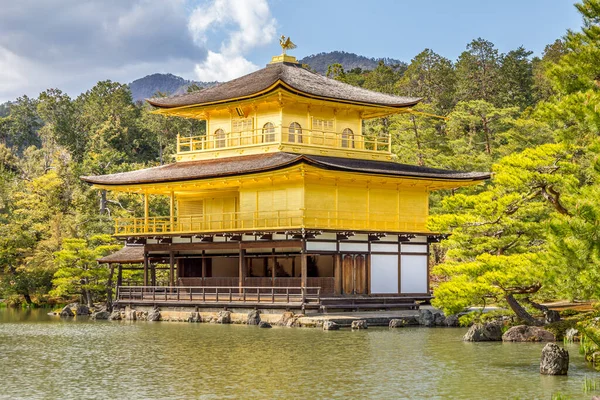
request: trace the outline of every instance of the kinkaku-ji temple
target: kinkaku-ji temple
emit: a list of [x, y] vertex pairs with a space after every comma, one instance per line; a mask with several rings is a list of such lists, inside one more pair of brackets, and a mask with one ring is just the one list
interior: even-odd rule
[[[144, 216], [115, 219], [115, 236], [127, 243], [123, 249], [98, 261], [118, 265], [117, 304], [125, 306], [145, 305], [217, 308], [232, 307], [272, 309], [343, 309], [416, 308], [416, 301], [430, 299], [429, 266], [429, 245], [441, 236], [427, 229], [429, 192], [476, 184], [490, 177], [489, 173], [451, 171], [396, 163], [391, 150], [391, 135], [366, 136], [362, 128], [364, 120], [409, 112], [421, 99], [389, 95], [355, 87], [308, 71], [284, 51], [264, 68], [237, 79], [198, 92], [147, 100], [162, 115], [206, 120], [206, 134], [193, 137], [177, 137], [176, 163], [129, 172], [81, 178], [102, 190], [141, 194], [144, 200]], [[143, 265], [144, 285], [132, 286], [123, 285], [121, 265], [136, 263]], [[162, 195], [170, 199], [169, 215], [149, 215], [149, 198]], [[169, 281], [157, 286], [156, 265], [167, 269]]]

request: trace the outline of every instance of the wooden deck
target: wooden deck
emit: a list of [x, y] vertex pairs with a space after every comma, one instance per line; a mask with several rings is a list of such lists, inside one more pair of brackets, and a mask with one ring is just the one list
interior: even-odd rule
[[299, 307], [320, 308], [321, 287], [252, 287], [246, 286], [242, 287], [236, 286], [176, 286], [172, 287], [158, 286], [119, 286], [117, 292], [117, 303], [124, 304], [155, 305], [153, 304], [191, 306], [213, 306], [248, 307], [267, 306], [276, 308]]

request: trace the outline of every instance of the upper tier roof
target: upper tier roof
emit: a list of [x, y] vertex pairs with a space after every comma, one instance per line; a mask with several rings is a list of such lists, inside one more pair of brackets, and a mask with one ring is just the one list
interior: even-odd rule
[[395, 96], [368, 90], [340, 82], [309, 71], [294, 63], [281, 62], [268, 65], [264, 68], [231, 81], [200, 91], [181, 95], [162, 98], [154, 98], [146, 100], [152, 105], [161, 108], [170, 108], [197, 105], [205, 105], [255, 97], [282, 86], [297, 94], [340, 102], [353, 103], [399, 108], [414, 106], [419, 102], [419, 98]]
[[121, 185], [144, 184], [185, 181], [239, 175], [276, 170], [303, 162], [324, 169], [411, 178], [425, 178], [467, 182], [489, 179], [492, 174], [483, 172], [462, 172], [415, 166], [391, 162], [295, 154], [282, 152], [205, 160], [181, 162], [134, 171], [105, 175], [80, 177], [85, 181], [93, 184], [104, 185]]

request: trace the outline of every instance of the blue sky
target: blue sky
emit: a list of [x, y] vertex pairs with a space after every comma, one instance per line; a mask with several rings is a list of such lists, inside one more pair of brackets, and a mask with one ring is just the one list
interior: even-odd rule
[[481, 37], [494, 43], [501, 53], [522, 46], [540, 55], [546, 45], [563, 36], [569, 28], [579, 30], [581, 18], [570, 0], [506, 0], [502, 1], [472, 0], [370, 0], [172, 0], [18, 0], [0, 0], [0, 103], [25, 94], [34, 98], [47, 88], [59, 88], [73, 96], [91, 88], [98, 81], [108, 79], [126, 83], [152, 73], [171, 73], [190, 79], [205, 81], [226, 81], [258, 69], [270, 61], [271, 56], [279, 54], [278, 36], [289, 35], [298, 46], [291, 54], [301, 57], [316, 53], [341, 50], [371, 57], [390, 57], [408, 62], [426, 47], [454, 61], [472, 39]]

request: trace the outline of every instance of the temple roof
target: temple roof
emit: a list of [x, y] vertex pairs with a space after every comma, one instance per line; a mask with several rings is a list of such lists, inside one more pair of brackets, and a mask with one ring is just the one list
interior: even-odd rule
[[477, 181], [489, 179], [491, 174], [487, 172], [462, 172], [409, 165], [393, 162], [295, 154], [282, 152], [205, 160], [181, 162], [134, 171], [106, 175], [90, 176], [84, 176], [80, 178], [89, 183], [101, 185], [125, 185], [183, 181], [231, 176], [270, 171], [302, 163], [315, 166], [324, 169], [411, 178], [426, 178], [459, 181]]
[[112, 263], [129, 264], [144, 263], [144, 246], [126, 246], [121, 249], [113, 253], [101, 258], [96, 260], [100, 263]]
[[372, 91], [354, 86], [331, 79], [310, 71], [297, 64], [283, 62], [270, 65], [257, 71], [241, 77], [198, 92], [162, 98], [146, 99], [151, 105], [161, 108], [170, 108], [197, 105], [204, 105], [256, 97], [282, 86], [291, 91], [301, 95], [340, 102], [354, 103], [399, 108], [414, 106], [421, 100], [417, 98], [396, 96]]

